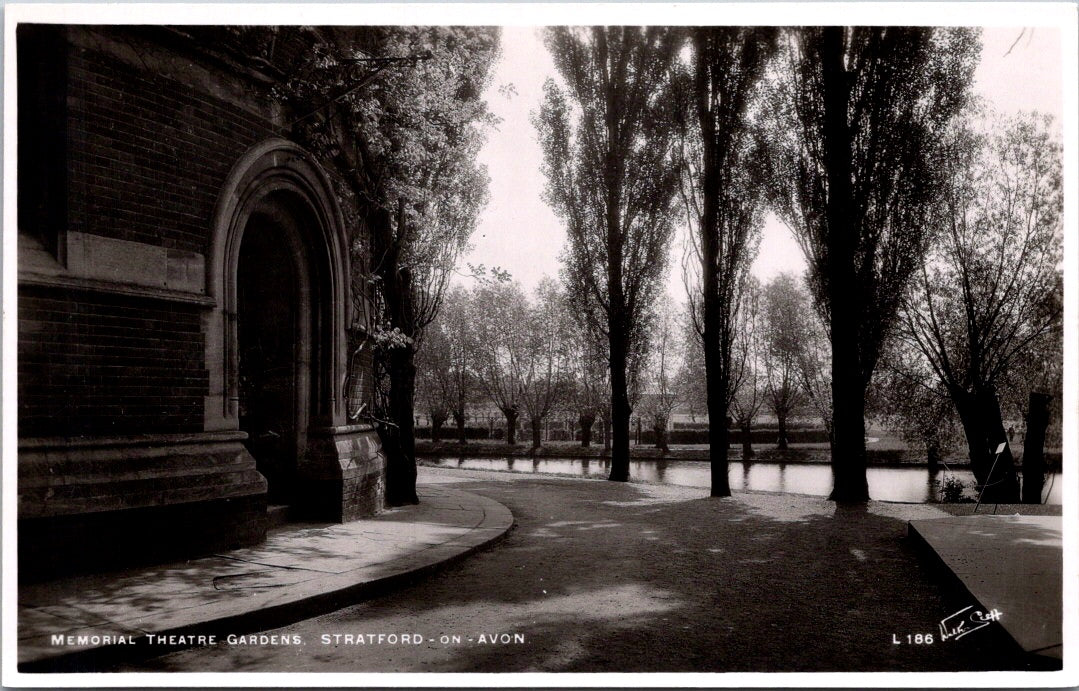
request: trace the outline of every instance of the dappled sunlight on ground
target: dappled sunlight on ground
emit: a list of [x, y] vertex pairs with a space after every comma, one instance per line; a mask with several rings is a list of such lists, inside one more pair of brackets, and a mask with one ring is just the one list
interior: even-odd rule
[[834, 513], [835, 503], [814, 497], [791, 495], [748, 493], [736, 493], [731, 499], [754, 515], [782, 522], [805, 522], [814, 517], [830, 516]]
[[[279, 630], [301, 634], [306, 644], [285, 650], [218, 647], [172, 655], [148, 663], [143, 669], [429, 672], [886, 671], [952, 671], [1008, 668], [1016, 662], [992, 647], [987, 637], [971, 636], [940, 646], [896, 646], [891, 635], [935, 631], [940, 620], [957, 609], [904, 540], [907, 515], [933, 515], [932, 507], [871, 503], [845, 508], [818, 497], [764, 493], [737, 493], [731, 498], [711, 499], [703, 489], [630, 483], [517, 476], [438, 470], [471, 479], [458, 486], [502, 503], [512, 511], [518, 525], [502, 542], [404, 590]], [[397, 631], [423, 633], [423, 645], [406, 647], [324, 645], [319, 638], [327, 633], [385, 633]], [[478, 641], [479, 633], [522, 635], [525, 642], [491, 646]], [[442, 644], [440, 636], [458, 636], [463, 640]]]
[[940, 508], [932, 505], [924, 504], [897, 503], [870, 501], [868, 507], [868, 512], [874, 515], [906, 521], [911, 520], [940, 518], [950, 515]]

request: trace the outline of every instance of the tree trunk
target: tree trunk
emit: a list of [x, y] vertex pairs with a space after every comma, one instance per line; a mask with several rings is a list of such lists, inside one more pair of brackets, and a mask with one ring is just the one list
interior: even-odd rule
[[848, 119], [851, 83], [844, 61], [844, 28], [827, 26], [822, 32], [820, 54], [824, 110], [823, 137], [827, 184], [826, 217], [828, 226], [826, 239], [828, 264], [822, 268], [826, 275], [830, 313], [830, 338], [832, 346], [833, 446], [832, 458], [833, 490], [829, 499], [845, 503], [865, 502], [869, 499], [866, 473], [865, 424], [865, 376], [862, 365], [859, 329], [863, 315], [859, 307], [859, 301], [866, 288], [858, 284], [856, 251], [860, 244], [860, 233], [851, 220], [854, 205], [851, 170], [853, 139]]
[[608, 480], [626, 482], [629, 478], [630, 419], [632, 412], [628, 397], [627, 366], [627, 339], [622, 337], [620, 328], [611, 328], [609, 337], [611, 358], [610, 378], [611, 382], [611, 425], [612, 429], [611, 470]]
[[[709, 422], [709, 451], [711, 478], [710, 496], [715, 497], [726, 497], [731, 495], [728, 476], [729, 434], [727, 427], [730, 350], [722, 335], [730, 329], [723, 329], [732, 312], [731, 306], [723, 302], [719, 290], [721, 276], [718, 268], [721, 250], [719, 234], [721, 233], [718, 203], [722, 193], [716, 124], [711, 109], [713, 103], [703, 95], [710, 93], [713, 87], [706, 72], [698, 66], [695, 77], [697, 98], [697, 120], [701, 128], [703, 151], [703, 207], [699, 229], [700, 235], [702, 270], [703, 342], [705, 361], [706, 393]], [[707, 33], [701, 28], [694, 37], [698, 52], [705, 53], [707, 44]]]
[[386, 503], [391, 506], [419, 503], [416, 491], [416, 477], [413, 404], [416, 371], [412, 346], [392, 349], [386, 357], [390, 382], [389, 403], [391, 420], [396, 426], [386, 460]]
[[832, 371], [833, 379], [833, 449], [832, 453], [833, 489], [830, 499], [837, 502], [850, 503], [864, 502], [869, 499], [868, 490], [864, 414], [864, 390], [860, 375], [838, 363], [844, 362], [844, 358], [837, 358], [833, 363]]
[[708, 432], [710, 467], [710, 497], [729, 497], [731, 493], [728, 475], [728, 462], [729, 432], [727, 426], [723, 421], [715, 425], [710, 421], [714, 419], [724, 421], [726, 416], [720, 415], [712, 417], [711, 410], [713, 406], [709, 403], [710, 417]]
[[431, 412], [430, 416], [431, 424], [431, 439], [433, 443], [439, 443], [441, 436], [441, 431], [446, 418], [447, 417], [443, 414]]
[[788, 441], [786, 425], [786, 413], [777, 413], [777, 423], [778, 431], [777, 450], [788, 450]]
[[512, 445], [516, 445], [516, 439], [517, 423], [519, 416], [518, 410], [513, 407], [500, 408], [506, 419], [507, 424], [506, 437], [507, 444]]
[[[386, 365], [390, 388], [387, 413], [395, 428], [382, 425], [380, 431], [390, 443], [384, 446], [386, 458], [385, 495], [387, 504], [393, 506], [417, 503], [415, 449], [413, 408], [416, 371], [412, 344], [402, 348], [394, 348], [385, 355]], [[403, 248], [399, 236], [395, 236], [390, 212], [385, 208], [372, 207], [367, 210], [366, 219], [371, 241], [372, 256], [382, 257], [374, 268], [381, 281], [381, 290], [385, 311], [383, 315], [392, 324], [407, 334], [417, 337], [413, 293], [414, 288], [411, 269], [399, 263]], [[403, 227], [405, 217], [403, 200], [398, 201], [398, 228]]]
[[936, 438], [931, 438], [926, 441], [926, 450], [928, 467], [931, 472], [936, 472], [942, 460], [942, 456], [941, 452], [940, 443]]
[[466, 421], [466, 417], [463, 410], [453, 411], [453, 415], [458, 434], [458, 444], [465, 444], [467, 441], [467, 437], [465, 427]]
[[1017, 503], [1021, 497], [1011, 449], [1006, 444], [1000, 455], [996, 455], [996, 448], [1007, 441], [1007, 435], [1004, 429], [998, 399], [993, 387], [986, 387], [973, 393], [961, 390], [953, 390], [952, 395], [966, 438], [972, 471], [978, 484], [983, 488], [982, 501], [988, 503]]
[[745, 420], [740, 426], [742, 438], [742, 455], [743, 461], [749, 460], [754, 457], [754, 452], [752, 444], [751, 429], [751, 421]]
[[530, 420], [532, 432], [532, 449], [540, 449], [542, 445], [542, 419], [538, 418], [534, 418]]
[[972, 471], [978, 484], [984, 484], [987, 478], [988, 466], [983, 460], [988, 453], [988, 449], [985, 441], [986, 437], [978, 414], [974, 395], [962, 390], [952, 390], [951, 396], [961, 423], [968, 449], [968, 456]]
[[1022, 502], [1029, 504], [1040, 504], [1042, 500], [1041, 496], [1043, 489], [1045, 469], [1044, 447], [1046, 432], [1049, 421], [1049, 411], [1050, 395], [1032, 391], [1029, 396], [1022, 464]]
[[581, 428], [581, 447], [587, 448], [591, 445], [592, 430], [596, 417], [594, 414], [581, 414], [578, 419], [579, 424]]
[[669, 449], [667, 439], [667, 426], [665, 422], [661, 421], [655, 421], [653, 427], [655, 438], [655, 447], [666, 453]]
[[604, 451], [610, 452], [611, 448], [611, 423], [609, 413], [608, 416], [602, 419], [602, 428]]
[[[988, 387], [978, 393], [979, 413], [984, 421], [987, 437], [989, 454], [986, 460], [989, 466], [986, 476], [987, 480], [982, 497], [983, 502], [1002, 503], [1018, 503], [1020, 499], [1020, 487], [1013, 457], [1003, 423], [999, 401], [994, 387]], [[1004, 450], [997, 456], [996, 449], [1000, 444], [1004, 444]]]

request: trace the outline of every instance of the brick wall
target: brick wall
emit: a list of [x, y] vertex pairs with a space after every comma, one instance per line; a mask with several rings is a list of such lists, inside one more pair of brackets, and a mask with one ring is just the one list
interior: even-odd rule
[[167, 309], [159, 302], [81, 292], [76, 301], [51, 289], [23, 289], [19, 302], [18, 392], [20, 437], [84, 436], [193, 432], [202, 430], [203, 400], [209, 389], [204, 360], [204, 344], [197, 307], [167, 305]]
[[[64, 130], [45, 135], [64, 138], [67, 230], [207, 255], [210, 251], [212, 218], [218, 195], [235, 161], [253, 144], [277, 133], [271, 123], [240, 107], [152, 71], [141, 70], [105, 52], [60, 43], [66, 74], [49, 88], [66, 89]], [[100, 436], [201, 431], [208, 384], [199, 306], [55, 288], [23, 286], [19, 298], [19, 437]]]
[[230, 168], [248, 147], [277, 133], [271, 123], [235, 105], [158, 74], [141, 71], [110, 56], [75, 47], [68, 59], [69, 89], [67, 120], [69, 168], [69, 230], [206, 254], [209, 250], [209, 230], [217, 197]]

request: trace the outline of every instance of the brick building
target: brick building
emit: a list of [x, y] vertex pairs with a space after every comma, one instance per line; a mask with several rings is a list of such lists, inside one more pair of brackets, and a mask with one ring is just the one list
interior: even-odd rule
[[348, 281], [358, 256], [326, 171], [288, 136], [293, 115], [273, 95], [272, 88], [309, 50], [315, 31], [276, 28], [58, 26], [23, 24], [18, 27], [18, 526], [21, 578], [189, 555], [261, 541], [266, 532], [268, 506], [289, 506], [293, 515], [344, 522], [381, 508], [385, 467], [374, 428], [347, 413], [367, 391], [343, 392], [348, 367], [361, 374], [370, 361], [348, 362], [349, 332], [365, 326]]

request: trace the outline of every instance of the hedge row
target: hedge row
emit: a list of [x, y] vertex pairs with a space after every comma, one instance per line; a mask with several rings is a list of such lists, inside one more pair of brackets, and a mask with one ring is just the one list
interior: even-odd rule
[[[473, 427], [465, 426], [465, 433], [466, 439], [485, 439], [489, 438], [490, 430], [486, 427]], [[456, 425], [452, 424], [444, 425], [440, 428], [440, 440], [450, 440], [459, 438], [459, 432]], [[415, 438], [420, 439], [432, 439], [431, 427], [416, 427], [414, 431]], [[495, 429], [495, 433], [501, 435], [494, 438], [504, 438], [504, 430]]]
[[[672, 444], [708, 444], [708, 429], [698, 430], [675, 429], [667, 432], [667, 443]], [[827, 443], [829, 437], [824, 429], [792, 429], [787, 432], [788, 442], [792, 444]], [[494, 439], [503, 441], [506, 437], [505, 428], [495, 428], [493, 431], [486, 427], [475, 427], [465, 426], [465, 435], [467, 440]], [[778, 439], [778, 429], [753, 429], [751, 433], [751, 443], [756, 444], [775, 444]], [[453, 440], [459, 438], [456, 426], [451, 424], [441, 427], [440, 440]], [[565, 430], [556, 429], [550, 431], [546, 441], [571, 441], [570, 433]], [[640, 443], [645, 444], [655, 444], [654, 430], [642, 429]], [[415, 435], [416, 439], [431, 439], [431, 427], [415, 427]], [[742, 444], [742, 430], [732, 429], [729, 433], [730, 444]], [[531, 429], [526, 427], [518, 432], [518, 439], [523, 441], [531, 438]], [[602, 441], [602, 430], [594, 427], [592, 440]], [[580, 432], [578, 431], [572, 436], [572, 441], [580, 441]], [[631, 438], [635, 436], [635, 431], [631, 429]]]
[[[708, 430], [690, 430], [676, 429], [667, 431], [667, 444], [703, 444], [708, 443]], [[823, 429], [796, 429], [787, 431], [787, 442], [793, 444], [825, 443], [829, 441], [827, 431]], [[752, 444], [775, 444], [778, 440], [778, 429], [752, 429], [750, 435]], [[743, 444], [743, 435], [741, 430], [733, 429], [728, 431], [730, 444]], [[654, 430], [642, 429], [640, 442], [644, 444], [655, 444]]]

